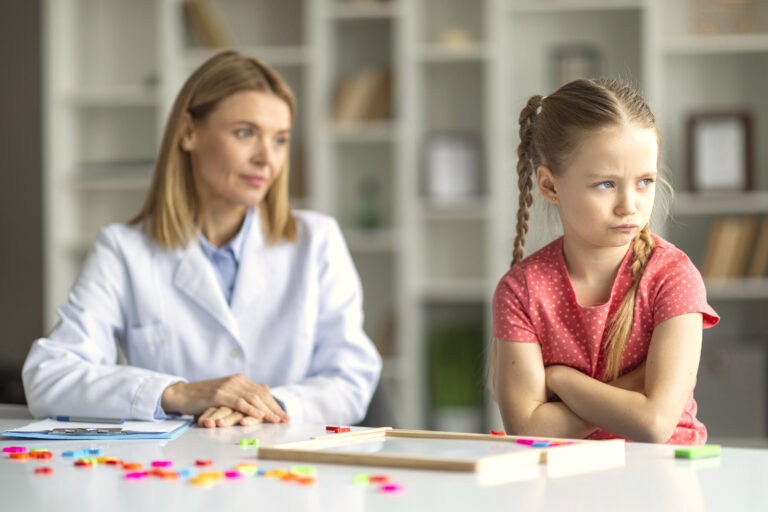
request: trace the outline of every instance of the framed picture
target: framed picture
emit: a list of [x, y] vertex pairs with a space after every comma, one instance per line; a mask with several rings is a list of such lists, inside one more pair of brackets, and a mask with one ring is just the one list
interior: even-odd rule
[[622, 439], [599, 441], [538, 438], [533, 439], [515, 436], [393, 429], [388, 426], [320, 436], [307, 440], [259, 447], [259, 459], [372, 466], [379, 466], [446, 471], [474, 472], [489, 477], [504, 475], [524, 474], [526, 469], [535, 468], [540, 464], [546, 464], [549, 476], [571, 474], [623, 465], [625, 460], [625, 443]]
[[715, 112], [692, 115], [688, 120], [687, 137], [688, 185], [692, 192], [747, 191], [754, 189], [755, 184], [752, 159], [752, 118], [747, 112]]

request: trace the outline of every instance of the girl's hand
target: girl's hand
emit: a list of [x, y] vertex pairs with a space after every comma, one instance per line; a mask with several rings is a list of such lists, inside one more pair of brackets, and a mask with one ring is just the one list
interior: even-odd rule
[[562, 374], [563, 370], [568, 368], [567, 366], [555, 364], [545, 367], [546, 396], [548, 402], [561, 401], [553, 387], [553, 383], [558, 375]]
[[611, 385], [625, 390], [638, 392], [645, 394], [645, 380], [646, 360], [643, 360], [641, 364], [629, 372], [607, 383]]
[[[277, 423], [289, 421], [289, 417], [272, 396], [267, 385], [255, 383], [240, 373], [229, 377], [188, 383], [178, 382], [164, 389], [161, 401], [161, 405], [164, 411], [204, 417], [206, 421], [216, 412], [210, 409], [220, 409], [212, 421], [221, 420], [225, 423], [217, 426], [232, 425], [247, 417], [253, 418], [245, 424], [251, 424], [255, 420]], [[233, 413], [241, 414], [237, 418]]]
[[[634, 369], [627, 373], [607, 383], [612, 386], [626, 390], [644, 393], [645, 389], [645, 373], [646, 363], [644, 359], [643, 362]], [[564, 365], [551, 365], [545, 368], [546, 383], [547, 389], [547, 401], [559, 400], [556, 389], [558, 389], [558, 378], [569, 371], [579, 371]]]

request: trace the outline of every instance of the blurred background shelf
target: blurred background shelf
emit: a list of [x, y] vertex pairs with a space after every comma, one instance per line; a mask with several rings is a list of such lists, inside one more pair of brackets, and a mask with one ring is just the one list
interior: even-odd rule
[[69, 103], [81, 107], [156, 107], [158, 104], [157, 92], [151, 87], [135, 86], [128, 85], [120, 87], [116, 86], [108, 87], [96, 87], [79, 89], [62, 95], [61, 103]]
[[397, 16], [399, 12], [399, 1], [394, 0], [376, 1], [357, 1], [353, 0], [347, 1], [332, 1], [332, 5], [329, 14], [330, 17], [340, 20], [358, 20], [381, 19], [391, 18]]
[[671, 212], [675, 215], [692, 216], [742, 214], [755, 214], [768, 212], [768, 191], [756, 191], [758, 192], [735, 193], [696, 193], [676, 192]]
[[710, 300], [715, 301], [764, 301], [768, 300], [768, 278], [709, 278], [705, 280], [707, 288], [707, 293]]
[[510, 9], [513, 14], [579, 11], [599, 11], [613, 9], [635, 9], [644, 7], [646, 2], [642, 0], [582, 0], [578, 1], [564, 0], [550, 0], [545, 2], [541, 2], [536, 0], [509, 0]]
[[663, 39], [661, 43], [664, 53], [671, 55], [720, 54], [743, 53], [763, 53], [768, 52], [768, 34], [739, 34], [735, 35], [696, 35], [668, 36]]
[[[309, 48], [302, 45], [287, 45], [283, 46], [254, 46], [250, 47], [240, 46], [236, 48], [242, 53], [248, 55], [254, 55], [273, 66], [302, 66], [306, 64], [309, 57]], [[184, 64], [187, 69], [194, 69], [221, 50], [206, 48], [186, 49], [184, 59]]]

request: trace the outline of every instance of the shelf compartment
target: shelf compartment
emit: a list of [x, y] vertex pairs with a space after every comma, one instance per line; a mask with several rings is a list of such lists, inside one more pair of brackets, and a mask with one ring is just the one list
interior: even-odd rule
[[428, 428], [444, 431], [458, 431], [477, 432], [483, 430], [484, 423], [485, 327], [485, 306], [481, 303], [462, 303], [444, 304], [426, 303], [423, 308], [426, 348], [429, 403]]
[[156, 147], [158, 143], [156, 109], [152, 108], [124, 108], [119, 106], [106, 108], [98, 107], [81, 109], [77, 114], [78, 153], [80, 162], [154, 161], [156, 154]]
[[396, 311], [395, 301], [397, 284], [394, 278], [397, 266], [397, 259], [393, 253], [352, 253], [356, 269], [360, 277], [363, 291], [364, 329], [376, 346], [380, 354], [386, 358], [397, 352], [395, 337]]
[[450, 218], [426, 222], [422, 228], [425, 248], [421, 264], [424, 269], [425, 282], [452, 282], [463, 283], [468, 282], [475, 283], [482, 282], [486, 274], [486, 227], [484, 221], [472, 219], [460, 220]]
[[664, 52], [669, 55], [723, 54], [760, 53], [768, 53], [768, 34], [721, 34], [719, 35], [693, 35], [671, 36], [666, 37], [660, 42]]
[[366, 69], [380, 67], [391, 67], [393, 60], [394, 35], [396, 31], [389, 20], [373, 19], [363, 23], [345, 23], [338, 26], [333, 38], [334, 44], [332, 48], [335, 72], [336, 78], [346, 77]]
[[556, 13], [582, 11], [617, 10], [626, 9], [641, 9], [644, 5], [644, 0], [551, 0], [542, 3], [538, 0], [511, 0], [509, 4], [509, 11], [516, 14], [533, 13]]
[[79, 107], [90, 107], [94, 108], [103, 107], [148, 107], [155, 108], [159, 103], [156, 88], [137, 85], [124, 85], [122, 86], [113, 86], [82, 88], [65, 93], [60, 96], [59, 102], [66, 105], [71, 105]]
[[423, 297], [427, 300], [434, 303], [477, 302], [487, 302], [491, 300], [493, 294], [494, 286], [490, 285], [486, 280], [479, 278], [471, 279], [473, 278], [455, 279], [444, 278], [442, 279], [433, 279], [425, 282], [422, 292]]
[[397, 249], [397, 234], [393, 229], [382, 228], [369, 230], [361, 229], [349, 229], [344, 229], [344, 234], [348, 247], [352, 253], [394, 253]]
[[435, 202], [425, 199], [422, 203], [421, 207], [422, 217], [426, 220], [430, 221], [467, 220], [477, 220], [482, 221], [488, 217], [488, 203], [483, 199], [468, 199], [464, 201], [458, 201], [449, 203]]
[[335, 156], [336, 181], [335, 185], [337, 209], [336, 213], [342, 226], [348, 228], [378, 229], [392, 227], [394, 218], [394, 200], [395, 188], [393, 166], [393, 150], [390, 144], [366, 143], [362, 144], [345, 144], [338, 147]]
[[443, 45], [476, 44], [486, 40], [484, 26], [486, 10], [489, 6], [489, 0], [477, 0], [469, 2], [465, 0], [421, 0], [418, 4], [417, 20], [421, 28], [421, 43], [429, 45]]
[[737, 301], [757, 301], [768, 300], [768, 278], [711, 278], [705, 280], [705, 284], [707, 291], [707, 295], [710, 300]]
[[148, 192], [151, 182], [151, 175], [137, 175], [132, 176], [130, 175], [124, 175], [111, 177], [107, 176], [95, 177], [80, 177], [74, 180], [73, 184], [73, 188], [78, 191], [85, 192], [94, 192], [101, 191], [105, 192], [128, 191], [139, 191]]
[[65, 69], [58, 63], [51, 64], [61, 74], [59, 83], [68, 84], [70, 90], [107, 88], [129, 84], [155, 83], [158, 79], [157, 32], [156, 6], [154, 0], [137, 0], [128, 2], [93, 0], [78, 0], [71, 5], [75, 8], [72, 14], [73, 27], [68, 39], [59, 51], [66, 52], [66, 46], [73, 44], [72, 51], [75, 62], [67, 62], [71, 69]]
[[422, 99], [422, 110], [426, 139], [430, 134], [449, 133], [465, 133], [481, 141], [486, 118], [484, 109], [485, 79], [485, 70], [482, 62], [461, 60], [463, 61], [427, 61], [422, 68], [423, 80], [419, 94]]
[[395, 18], [399, 15], [400, 7], [397, 1], [390, 0], [390, 1], [374, 3], [374, 2], [357, 3], [343, 2], [334, 2], [329, 13], [330, 18], [339, 21], [358, 21]]
[[334, 140], [339, 143], [392, 142], [396, 140], [398, 132], [398, 126], [396, 122], [388, 120], [380, 121], [360, 121], [340, 123], [329, 123], [329, 130]]
[[758, 191], [760, 192], [737, 193], [725, 193], [721, 194], [713, 193], [708, 194], [682, 193], [675, 193], [672, 210], [675, 215], [684, 216], [710, 216], [740, 214], [759, 214], [768, 213], [768, 191]]
[[[217, 0], [213, 2], [209, 2], [217, 25], [234, 47], [300, 46], [304, 44], [303, 32], [304, 18], [303, 0]], [[202, 48], [201, 44], [191, 25], [185, 22], [187, 48]], [[182, 20], [186, 21], [182, 2], [179, 2], [179, 10]]]
[[759, 190], [768, 190], [768, 169], [766, 165], [768, 133], [760, 128], [768, 121], [768, 105], [765, 101], [765, 83], [768, 67], [768, 53], [670, 55], [663, 59], [661, 69], [665, 82], [677, 84], [677, 87], [666, 87], [658, 112], [663, 141], [665, 165], [673, 172], [672, 180], [680, 192], [687, 189], [687, 137], [686, 128], [691, 114], [726, 111], [747, 111], [751, 114], [755, 127], [752, 136], [755, 188]]
[[490, 49], [486, 44], [480, 43], [469, 43], [471, 44], [453, 46], [432, 44], [428, 45], [424, 45], [419, 48], [418, 53], [421, 59], [427, 62], [447, 62], [482, 61], [489, 58], [490, 54]]
[[[738, 47], [749, 48], [754, 44], [748, 41], [768, 35], [768, 4], [760, 0], [754, 2], [731, 2], [735, 5], [729, 6], [731, 16], [722, 12], [711, 12], [701, 17], [704, 12], [698, 10], [694, 1], [665, 2], [658, 2], [659, 16], [659, 36], [663, 44], [668, 40], [682, 43], [684, 51], [696, 53], [700, 51], [720, 50], [714, 49], [713, 42], [719, 41], [725, 51]], [[749, 8], [750, 3], [754, 6], [753, 12], [736, 12], [740, 8]], [[702, 46], [698, 49], [690, 45], [698, 40]]]
[[77, 206], [77, 232], [76, 241], [90, 238], [92, 241], [101, 229], [111, 223], [126, 223], [140, 212], [146, 197], [146, 189], [133, 189], [129, 190], [117, 189], [108, 191], [91, 189], [82, 191], [78, 196], [79, 202]]
[[[257, 58], [271, 66], [301, 66], [307, 63], [309, 50], [306, 46], [298, 45], [285, 45], [283, 46], [239, 46], [235, 49], [245, 56]], [[221, 51], [220, 49], [198, 48], [193, 48], [185, 51], [184, 58], [185, 68], [191, 71], [195, 69], [208, 59]]]
[[553, 61], [553, 54], [556, 50], [574, 45], [584, 46], [599, 55], [597, 75], [638, 84], [645, 83], [643, 51], [645, 43], [643, 35], [643, 11], [639, 9], [615, 9], [595, 11], [576, 9], [571, 11], [543, 12], [532, 11], [511, 16], [505, 28], [509, 34], [506, 52], [519, 57], [511, 60], [511, 76], [515, 77], [517, 104], [521, 109], [526, 98], [538, 94], [549, 94], [562, 85]]

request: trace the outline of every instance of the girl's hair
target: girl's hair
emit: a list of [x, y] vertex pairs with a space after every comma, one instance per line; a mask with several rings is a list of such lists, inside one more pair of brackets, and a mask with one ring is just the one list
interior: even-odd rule
[[[594, 80], [576, 80], [566, 84], [549, 97], [532, 96], [521, 112], [519, 120], [521, 141], [517, 150], [519, 160], [517, 165], [519, 194], [516, 234], [511, 266], [520, 261], [524, 255], [524, 245], [533, 198], [534, 174], [538, 166], [545, 165], [556, 175], [562, 171], [586, 134], [611, 126], [631, 125], [655, 130], [660, 150], [661, 138], [654, 116], [643, 98], [629, 86], [614, 80], [598, 79]], [[606, 364], [602, 378], [609, 381], [618, 376], [622, 354], [631, 332], [636, 294], [639, 282], [653, 251], [653, 238], [647, 224], [633, 242], [633, 259], [631, 265], [634, 281], [608, 325], [608, 334], [605, 342]]]
[[[236, 93], [247, 91], [258, 91], [270, 93], [284, 101], [289, 106], [292, 123], [295, 116], [296, 105], [292, 91], [280, 75], [258, 59], [245, 57], [232, 50], [219, 53], [206, 61], [187, 79], [176, 99], [166, 125], [150, 189], [140, 213], [131, 220], [131, 224], [141, 224], [156, 243], [165, 248], [174, 249], [185, 245], [191, 240], [196, 228], [195, 223], [199, 208], [198, 199], [193, 180], [190, 155], [180, 147], [183, 126], [187, 112], [195, 122], [204, 119], [222, 100]], [[261, 217], [270, 244], [275, 244], [282, 238], [295, 242], [297, 235], [296, 223], [288, 202], [288, 160], [261, 203]]]

